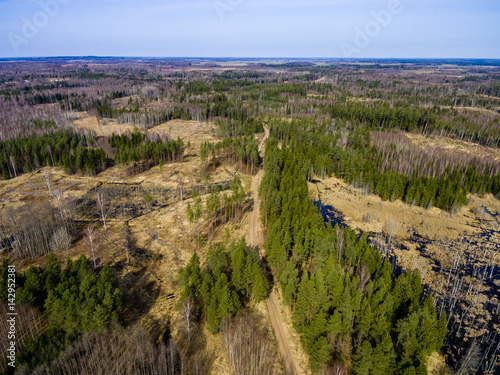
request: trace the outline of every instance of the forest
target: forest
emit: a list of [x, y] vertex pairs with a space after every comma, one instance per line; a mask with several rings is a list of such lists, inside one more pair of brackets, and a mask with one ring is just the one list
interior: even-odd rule
[[[16, 268], [15, 306], [18, 316], [15, 370], [0, 359], [1, 374], [246, 374], [250, 375], [319, 374], [496, 374], [499, 370], [499, 285], [497, 246], [500, 236], [500, 64], [478, 60], [421, 60], [255, 59], [151, 59], [93, 58], [1, 61], [0, 72], [0, 309], [2, 318], [8, 311], [8, 269]], [[2, 319], [0, 349], [6, 347], [7, 322]]]
[[[83, 255], [75, 261], [68, 259], [64, 271], [61, 267], [61, 261], [53, 254], [49, 254], [44, 268], [31, 266], [25, 273], [16, 275], [16, 301], [33, 307], [43, 311], [48, 327], [46, 332], [38, 336], [26, 337], [23, 341], [23, 350], [17, 359], [18, 364], [27, 370], [33, 370], [38, 366], [56, 359], [61, 351], [87, 331], [100, 331], [110, 326], [111, 322], [120, 323], [120, 318], [122, 302], [121, 292], [113, 285], [113, 273], [109, 266], [105, 266], [98, 274], [92, 268], [88, 259]], [[0, 270], [1, 275], [0, 296], [3, 302], [7, 301], [7, 259], [3, 260]]]
[[264, 300], [267, 296], [268, 284], [258, 262], [258, 256], [248, 248], [244, 240], [237, 242], [232, 242], [227, 249], [222, 245], [214, 249], [209, 249], [206, 263], [207, 269], [200, 269], [200, 261], [195, 251], [186, 268], [179, 269], [179, 283], [182, 289], [180, 304], [193, 302], [193, 316], [196, 322], [203, 317], [206, 321], [208, 330], [215, 335], [220, 330], [221, 322], [239, 311], [250, 301], [255, 304]]
[[152, 136], [148, 138], [140, 133], [136, 127], [131, 135], [113, 135], [108, 138], [109, 145], [116, 150], [113, 158], [115, 163], [120, 164], [125, 164], [130, 162], [149, 161], [154, 165], [181, 160], [184, 150], [184, 144], [181, 139], [173, 140], [162, 140], [158, 135], [156, 138]]
[[67, 173], [76, 173], [90, 175], [94, 175], [104, 170], [109, 166], [107, 161], [119, 164], [125, 164], [131, 162], [149, 162], [153, 165], [170, 162], [182, 158], [184, 145], [182, 140], [162, 140], [159, 136], [147, 138], [136, 129], [132, 134], [112, 135], [105, 140], [115, 151], [111, 160], [107, 160], [106, 154], [103, 149], [95, 146], [95, 137], [89, 137], [85, 134], [73, 133], [66, 131], [54, 132], [41, 136], [34, 135], [26, 138], [17, 138], [13, 140], [1, 141], [0, 148], [0, 156], [3, 179], [13, 178], [23, 173], [28, 173], [43, 166], [59, 166]]
[[106, 162], [104, 151], [91, 147], [95, 140], [79, 134], [66, 131], [59, 131], [40, 136], [33, 135], [29, 137], [2, 141], [0, 145], [0, 158], [3, 178], [7, 179], [15, 177], [22, 173], [27, 173], [44, 165], [50, 166], [60, 166], [68, 173], [81, 173], [94, 174], [105, 169]]

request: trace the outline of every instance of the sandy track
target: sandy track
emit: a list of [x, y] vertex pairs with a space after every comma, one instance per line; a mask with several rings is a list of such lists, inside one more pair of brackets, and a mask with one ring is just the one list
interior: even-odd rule
[[[298, 368], [294, 360], [287, 336], [282, 323], [281, 317], [276, 300], [274, 288], [266, 302], [268, 313], [278, 344], [279, 349], [283, 359], [284, 365], [285, 373], [289, 375], [299, 375]], [[260, 245], [262, 237], [262, 231], [259, 212], [260, 210], [260, 204], [258, 195], [258, 191], [262, 178], [263, 171], [262, 169], [253, 177], [251, 191], [254, 202], [254, 206], [250, 218], [248, 238], [248, 245], [258, 250], [261, 257], [263, 256], [263, 249]], [[259, 153], [263, 156], [264, 141], [268, 138], [270, 129], [266, 128], [264, 137], [259, 146]]]

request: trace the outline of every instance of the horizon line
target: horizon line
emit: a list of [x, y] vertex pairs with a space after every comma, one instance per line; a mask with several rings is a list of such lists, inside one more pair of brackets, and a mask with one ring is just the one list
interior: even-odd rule
[[326, 60], [343, 60], [347, 61], [366, 60], [466, 60], [491, 60], [500, 61], [500, 58], [494, 57], [288, 57], [284, 56], [280, 57], [256, 57], [234, 56], [139, 56], [103, 55], [58, 55], [56, 56], [33, 56], [11, 57], [0, 57], [0, 60], [42, 59], [66, 59], [71, 58], [75, 59], [104, 58], [131, 59], [205, 59], [209, 60], [222, 59], [231, 60], [235, 59], [250, 60]]

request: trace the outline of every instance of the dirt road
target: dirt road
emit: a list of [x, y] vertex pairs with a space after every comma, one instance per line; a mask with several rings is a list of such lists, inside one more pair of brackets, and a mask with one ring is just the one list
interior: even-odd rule
[[[282, 323], [280, 312], [277, 306], [274, 289], [266, 301], [268, 313], [278, 344], [279, 349], [283, 359], [286, 374], [291, 375], [299, 375], [298, 368], [294, 360], [287, 336]], [[263, 257], [263, 249], [261, 245], [262, 237], [262, 233], [261, 222], [259, 218], [260, 204], [258, 195], [258, 191], [262, 178], [263, 171], [262, 169], [253, 177], [251, 191], [254, 202], [254, 206], [250, 218], [248, 242], [249, 246], [258, 249], [260, 256]], [[269, 137], [269, 129], [265, 127], [265, 135], [259, 146], [259, 153], [263, 158], [264, 141]]]
[[261, 224], [259, 220], [260, 204], [258, 196], [258, 188], [261, 182], [263, 170], [262, 169], [253, 177], [252, 184], [252, 197], [254, 202], [254, 206], [250, 217], [249, 232], [249, 246], [253, 247], [258, 248], [261, 256], [262, 257], [260, 242], [262, 231]]

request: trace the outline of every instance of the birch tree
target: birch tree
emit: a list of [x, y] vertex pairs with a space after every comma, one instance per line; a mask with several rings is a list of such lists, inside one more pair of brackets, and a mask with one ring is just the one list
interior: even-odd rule
[[181, 200], [181, 203], [183, 200], [183, 188], [184, 182], [181, 176], [178, 176], [177, 179], [177, 183], [179, 188]]
[[105, 231], [107, 230], [106, 225], [106, 215], [107, 217], [106, 208], [106, 195], [104, 191], [100, 190], [96, 193], [96, 201], [100, 211], [103, 222], [104, 229]]
[[43, 174], [43, 177], [47, 185], [48, 190], [49, 194], [49, 196], [52, 196], [52, 174], [46, 170], [45, 170]]
[[194, 327], [193, 318], [194, 302], [191, 297], [187, 297], [182, 303], [181, 310], [181, 312], [188, 338], [188, 341], [192, 340], [191, 339], [192, 332]]
[[98, 247], [97, 232], [95, 229], [90, 226], [88, 226], [85, 231], [85, 237], [86, 243], [88, 247], [91, 252], [93, 259], [94, 269], [96, 268], [96, 264], [95, 253]]

